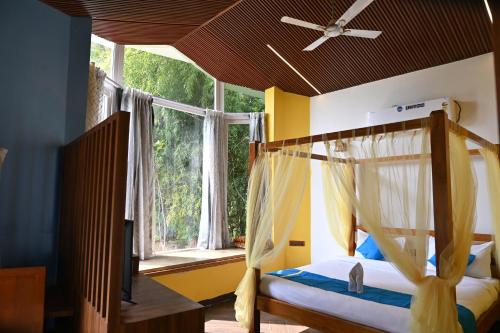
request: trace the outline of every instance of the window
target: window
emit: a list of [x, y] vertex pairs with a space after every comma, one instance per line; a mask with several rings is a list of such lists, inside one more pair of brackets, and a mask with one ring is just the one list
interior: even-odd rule
[[[203, 118], [178, 111], [154, 105], [154, 118], [153, 149], [155, 169], [155, 210], [153, 215], [154, 249], [155, 253], [196, 247], [201, 210], [202, 180]], [[213, 108], [214, 94], [214, 80], [189, 62], [170, 58], [162, 54], [162, 49], [147, 47], [138, 48], [127, 46], [125, 50], [124, 63], [124, 77], [125, 85], [145, 91], [157, 96], [195, 106]]]
[[241, 113], [260, 112], [264, 112], [264, 94], [263, 92], [235, 85], [224, 83], [224, 111], [230, 113]]
[[[153, 154], [155, 173], [154, 182], [155, 200], [153, 216], [154, 250], [162, 261], [167, 256], [161, 254], [169, 251], [168, 256], [178, 256], [171, 251], [196, 247], [201, 211], [202, 183], [203, 117], [189, 114], [154, 104]], [[202, 108], [214, 108], [214, 79], [171, 46], [137, 45], [120, 46], [93, 36], [91, 61], [107, 72], [108, 77], [127, 86], [151, 93], [152, 95]], [[232, 239], [245, 234], [247, 185], [248, 179], [248, 153], [249, 131], [248, 120], [238, 116], [228, 122], [228, 194], [227, 198], [229, 230]], [[264, 93], [229, 84], [223, 84], [224, 111], [230, 113], [264, 112]], [[158, 266], [166, 266], [163, 262]]]
[[106, 72], [107, 76], [111, 75], [113, 55], [113, 43], [97, 36], [92, 35], [91, 40], [91, 48], [90, 61], [95, 63], [95, 65]]
[[154, 147], [153, 151], [155, 172], [155, 210], [153, 215], [154, 235], [154, 252], [159, 252], [196, 247], [201, 210], [202, 182], [203, 118], [178, 111], [154, 106], [155, 113], [153, 139]]
[[[105, 71], [107, 77], [111, 78], [112, 74], [113, 60], [113, 55], [114, 43], [107, 40], [99, 37], [95, 35], [92, 35], [91, 40], [91, 47], [90, 62], [94, 62], [96, 66]], [[104, 85], [103, 97], [101, 109], [101, 113], [102, 119], [98, 120], [100, 121], [104, 120], [111, 115], [112, 105], [113, 100], [114, 96], [114, 88], [107, 82], [105, 82]]]
[[228, 178], [227, 201], [229, 233], [232, 240], [245, 234], [246, 220], [246, 209], [247, 187], [248, 177], [249, 129], [249, 125], [245, 124], [231, 124], [228, 129]]
[[[228, 184], [227, 197], [228, 221], [230, 232], [230, 236], [234, 239], [245, 234], [246, 222], [246, 206], [248, 174], [249, 134], [249, 124], [230, 124], [228, 130]], [[238, 113], [264, 112], [264, 102], [263, 93], [246, 88], [228, 84], [224, 84], [224, 111], [231, 113]]]
[[163, 98], [187, 104], [204, 108], [213, 108], [214, 98], [214, 82], [213, 78], [209, 76], [192, 64], [184, 61], [171, 58], [158, 54], [158, 49], [154, 49], [156, 53], [144, 51], [147, 47], [138, 48], [127, 46], [125, 47], [124, 66], [124, 77], [125, 85], [142, 90]]

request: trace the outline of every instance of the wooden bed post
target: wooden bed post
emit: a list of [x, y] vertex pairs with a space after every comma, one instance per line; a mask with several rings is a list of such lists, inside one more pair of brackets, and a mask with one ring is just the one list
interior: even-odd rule
[[433, 111], [430, 116], [430, 135], [432, 167], [433, 198], [435, 238], [436, 262], [437, 276], [442, 276], [440, 256], [447, 246], [453, 242], [453, 229], [451, 191], [450, 162], [449, 147], [449, 126], [447, 113], [443, 111]]
[[[251, 333], [260, 333], [260, 313], [257, 307], [257, 296], [259, 295], [260, 275], [260, 269], [255, 269], [256, 291], [254, 302], [254, 314], [252, 320], [252, 326], [250, 330]], [[259, 146], [260, 142], [254, 141], [255, 142], [250, 142], [249, 147], [248, 171], [249, 175], [253, 166], [254, 162], [257, 158], [259, 153]]]
[[248, 168], [248, 173], [250, 174], [251, 171], [254, 163], [258, 155], [259, 146], [260, 142], [259, 141], [249, 142], [249, 149]]
[[[351, 256], [355, 256], [356, 242], [357, 221], [356, 214], [356, 210], [354, 207], [350, 207], [354, 210], [352, 212], [351, 225], [351, 229], [349, 243], [348, 255]], [[350, 167], [352, 168], [353, 178], [353, 182], [354, 192], [356, 192], [356, 181], [355, 166], [354, 164]]]

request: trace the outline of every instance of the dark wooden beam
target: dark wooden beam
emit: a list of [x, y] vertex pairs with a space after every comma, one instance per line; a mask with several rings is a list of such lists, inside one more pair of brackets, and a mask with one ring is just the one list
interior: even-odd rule
[[[254, 301], [254, 312], [252, 322], [252, 326], [250, 329], [250, 333], [256, 333], [260, 332], [260, 312], [257, 308], [257, 297], [259, 293], [260, 277], [260, 269], [255, 269], [256, 295]], [[260, 142], [256, 141], [257, 142], [251, 142], [249, 146], [249, 173], [251, 173], [252, 168], [256, 159], [257, 159], [259, 152], [259, 148]]]
[[385, 124], [381, 125], [372, 126], [353, 129], [309, 136], [284, 140], [280, 140], [271, 142], [263, 143], [262, 149], [267, 151], [268, 150], [279, 149], [284, 146], [290, 146], [302, 144], [321, 142], [328, 140], [328, 141], [340, 139], [345, 139], [365, 136], [366, 135], [371, 135], [395, 132], [424, 128], [428, 118], [420, 118], [411, 120]]
[[[352, 211], [351, 226], [349, 243], [348, 254], [349, 256], [353, 256], [355, 255], [356, 243], [356, 228], [357, 224], [356, 209], [353, 207], [351, 207]], [[351, 164], [351, 166], [353, 174], [353, 182], [354, 192], [356, 192], [356, 179], [355, 166]]]
[[442, 272], [440, 257], [443, 252], [448, 246], [452, 246], [453, 238], [453, 227], [452, 212], [451, 189], [450, 161], [449, 148], [449, 131], [447, 114], [443, 111], [435, 111], [431, 113], [430, 119], [431, 133], [430, 131], [431, 149], [431, 159], [433, 191], [434, 223], [434, 229], [436, 232], [436, 262], [437, 276], [441, 276]]

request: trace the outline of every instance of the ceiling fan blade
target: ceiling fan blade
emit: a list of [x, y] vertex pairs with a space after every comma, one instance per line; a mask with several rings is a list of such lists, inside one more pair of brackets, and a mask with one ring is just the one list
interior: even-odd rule
[[281, 22], [290, 24], [302, 27], [316, 30], [321, 31], [325, 31], [326, 27], [304, 21], [289, 17], [285, 16], [281, 18]]
[[331, 37], [325, 36], [323, 36], [318, 39], [302, 50], [305, 51], [311, 51], [318, 47], [319, 46]]
[[374, 39], [378, 37], [382, 32], [382, 31], [362, 30], [352, 29], [348, 29], [341, 35], [356, 37], [369, 38]]
[[345, 25], [349, 22], [362, 11], [370, 4], [375, 0], [357, 0], [336, 22], [336, 24], [340, 24]]

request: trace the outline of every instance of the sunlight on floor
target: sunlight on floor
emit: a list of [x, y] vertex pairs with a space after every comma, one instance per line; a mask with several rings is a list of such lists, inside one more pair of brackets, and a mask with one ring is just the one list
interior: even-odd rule
[[[234, 300], [232, 300], [206, 307], [205, 320], [205, 332], [210, 333], [244, 333], [247, 331], [241, 328], [235, 318], [234, 307]], [[320, 333], [319, 331], [312, 329], [306, 327], [276, 316], [261, 312], [261, 332], [268, 333]]]
[[[240, 327], [238, 323], [234, 321], [218, 320], [210, 320], [205, 323], [205, 332], [208, 333], [246, 333], [247, 331]], [[272, 332], [273, 333], [300, 333], [306, 331], [308, 328], [304, 326], [294, 325], [288, 323], [282, 322], [284, 323], [261, 323], [261, 332], [264, 333]]]
[[215, 250], [211, 250], [189, 249], [157, 253], [153, 258], [141, 261], [140, 260], [139, 267], [140, 271], [148, 269], [152, 269], [160, 267], [166, 267], [171, 266], [191, 263], [213, 259], [219, 259], [232, 257], [245, 254], [245, 250], [238, 248], [229, 248], [231, 249]]

